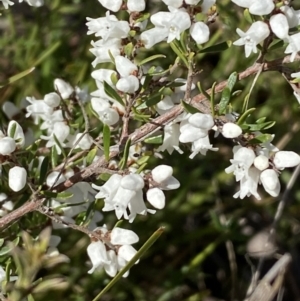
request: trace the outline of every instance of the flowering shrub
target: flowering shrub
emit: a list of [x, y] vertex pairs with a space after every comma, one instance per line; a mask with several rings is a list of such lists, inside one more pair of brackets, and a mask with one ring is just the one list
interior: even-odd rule
[[[84, 278], [93, 277], [115, 277], [101, 293], [99, 288], [82, 299], [99, 298], [121, 277], [128, 277], [131, 266], [142, 263], [144, 254], [168, 226], [173, 227], [200, 229], [200, 223], [169, 221], [169, 216], [181, 212], [186, 220], [196, 218], [199, 213], [206, 219], [209, 211], [212, 225], [206, 228], [220, 238], [208, 242], [206, 251], [195, 257], [182, 274], [196, 275], [195, 268], [224, 241], [231, 257], [232, 299], [245, 297], [246, 292], [236, 293], [237, 282], [234, 241], [241, 234], [245, 240], [255, 229], [249, 226], [253, 217], [259, 214], [251, 209], [252, 214], [231, 212], [227, 221], [220, 207], [231, 204], [240, 209], [247, 205], [267, 204], [268, 200], [283, 197], [274, 216], [270, 212], [266, 222], [270, 225], [268, 244], [277, 230], [290, 185], [286, 188], [287, 168], [295, 168], [294, 178], [299, 171], [300, 161], [299, 150], [282, 143], [275, 143], [276, 121], [292, 112], [277, 112], [271, 101], [260, 108], [256, 98], [265, 101], [257, 89], [262, 86], [269, 92], [280, 93], [266, 71], [280, 71], [294, 95], [287, 97], [285, 110], [290, 110], [300, 102], [298, 62], [300, 58], [300, 11], [288, 1], [237, 1], [213, 0], [193, 1], [163, 0], [93, 1], [99, 14], [87, 9], [80, 1], [70, 1], [69, 5], [27, 0], [35, 15], [48, 9], [53, 14], [77, 11], [86, 18], [86, 37], [76, 36], [78, 48], [81, 43], [92, 53], [82, 61], [77, 50], [62, 56], [78, 65], [76, 74], [84, 74], [79, 78], [61, 78], [59, 66], [51, 73], [48, 68], [56, 61], [55, 50], [61, 46], [54, 43], [35, 60], [28, 60], [30, 68], [4, 80], [0, 86], [2, 90], [0, 144], [1, 179], [0, 183], [0, 227], [3, 233], [0, 243], [0, 281], [2, 286], [0, 300], [45, 299], [45, 292], [54, 288], [61, 291], [70, 290], [71, 281], [60, 275], [49, 274], [44, 278], [38, 275], [48, 268], [57, 269], [60, 263], [73, 268], [78, 273], [84, 271]], [[22, 81], [28, 80], [40, 70], [48, 73], [45, 93], [38, 92], [38, 87], [28, 90]], [[140, 230], [158, 216], [163, 216], [149, 239]], [[19, 85], [22, 89], [21, 99], [6, 98], [5, 90]], [[20, 4], [3, 0], [3, 20], [10, 15], [6, 12]], [[45, 31], [50, 44], [59, 35], [54, 26]], [[74, 250], [85, 250], [85, 259], [77, 259], [73, 266]], [[34, 24], [31, 44], [39, 43], [35, 32], [40, 29]], [[205, 66], [208, 61], [215, 63], [215, 58], [219, 60], [220, 67]], [[281, 124], [285, 131], [293, 131], [286, 126], [290, 118]], [[251, 76], [255, 77], [244, 86], [242, 80]], [[172, 244], [165, 240], [163, 248], [171, 248]], [[240, 28], [233, 26], [237, 22], [234, 18], [241, 19]], [[131, 245], [141, 241], [143, 245], [135, 248]], [[261, 80], [265, 71], [267, 84]], [[75, 289], [72, 293], [72, 298], [80, 292]], [[162, 295], [150, 299], [164, 300]], [[211, 207], [201, 207], [206, 201]], [[268, 255], [276, 253], [275, 246]], [[142, 233], [143, 240], [134, 232]], [[296, 131], [299, 126], [295, 116]], [[239, 254], [246, 254], [245, 248]], [[187, 296], [193, 295], [190, 289]]]

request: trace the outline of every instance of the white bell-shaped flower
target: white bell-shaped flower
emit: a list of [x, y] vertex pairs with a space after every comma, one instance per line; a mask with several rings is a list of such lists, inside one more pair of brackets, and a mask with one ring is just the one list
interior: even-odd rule
[[21, 190], [25, 187], [27, 180], [27, 173], [24, 167], [15, 166], [9, 170], [8, 178], [8, 182], [9, 186], [13, 191], [17, 192]]
[[55, 90], [59, 93], [63, 100], [64, 99], [68, 99], [73, 92], [74, 92], [74, 88], [68, 83], [61, 79], [58, 78], [54, 80], [54, 86]]
[[129, 94], [136, 92], [139, 88], [139, 81], [137, 77], [133, 75], [131, 75], [126, 77], [120, 78], [116, 85], [116, 88], [120, 91], [124, 92], [125, 93], [131, 93]]
[[290, 28], [296, 27], [300, 23], [300, 19], [297, 14], [295, 10], [291, 7], [287, 5], [284, 5], [280, 7], [280, 9], [285, 15], [287, 19], [289, 27]]
[[285, 168], [294, 167], [300, 164], [300, 156], [296, 153], [292, 151], [280, 151], [275, 153], [274, 159], [273, 161], [276, 168], [280, 170]]
[[106, 182], [104, 185], [100, 186], [98, 186], [94, 184], [92, 184], [92, 187], [97, 190], [99, 190], [95, 197], [96, 199], [100, 199], [104, 198], [105, 199], [112, 199], [116, 193], [117, 190], [120, 185], [121, 179], [122, 181], [122, 176], [118, 174], [113, 174]]
[[152, 175], [153, 180], [158, 183], [161, 183], [165, 181], [171, 177], [173, 173], [173, 169], [171, 166], [165, 165], [159, 165], [153, 169], [151, 173]]
[[240, 189], [237, 193], [233, 195], [234, 198], [238, 198], [242, 199], [248, 196], [248, 197], [252, 195], [258, 200], [262, 199], [261, 198], [257, 191], [259, 180], [260, 171], [253, 167], [250, 167], [246, 172], [243, 178], [241, 178], [240, 183]]
[[192, 25], [190, 28], [190, 34], [197, 44], [201, 44], [205, 43], [209, 40], [210, 32], [209, 27], [203, 22], [197, 22], [193, 24]]
[[103, 268], [104, 266], [105, 271], [109, 276], [113, 277], [117, 274], [118, 270], [118, 267], [117, 256], [114, 250], [108, 250], [107, 253], [107, 257], [109, 261], [109, 263], [104, 263]]
[[210, 142], [208, 134], [207, 136], [198, 139], [192, 143], [192, 152], [189, 158], [192, 159], [199, 153], [203, 154], [201, 155], [206, 155], [206, 154], [208, 150], [213, 151], [218, 151], [218, 148], [213, 147], [212, 143], [211, 145]]
[[278, 14], [271, 16], [270, 21], [270, 26], [272, 31], [279, 39], [286, 40], [288, 36], [289, 32], [289, 27], [287, 19], [285, 15], [281, 13], [279, 14]]
[[245, 56], [248, 57], [250, 56], [251, 52], [257, 53], [257, 49], [256, 45], [263, 41], [263, 40], [269, 36], [270, 32], [269, 28], [267, 24], [261, 21], [258, 21], [253, 23], [250, 27], [247, 32], [244, 32], [238, 28], [236, 30], [238, 34], [241, 38], [233, 43], [235, 45], [240, 46], [245, 45]]
[[79, 148], [83, 150], [89, 150], [93, 143], [93, 141], [92, 137], [88, 134], [87, 133], [83, 135], [83, 133], [78, 133], [73, 140], [73, 141], [72, 145], [76, 145], [75, 147], [76, 149]]
[[120, 54], [121, 44], [121, 39], [115, 38], [113, 39], [109, 39], [105, 41], [103, 40], [99, 40], [95, 42], [93, 40], [91, 43], [94, 48], [89, 49], [96, 57], [94, 61], [92, 62], [92, 66], [95, 68], [96, 65], [100, 63], [112, 62], [110, 54], [114, 57]]
[[183, 2], [183, 0], [161, 0], [168, 6], [172, 6], [170, 7], [178, 8], [182, 6]]
[[183, 143], [193, 142], [201, 138], [203, 138], [207, 136], [209, 131], [201, 129], [198, 127], [196, 127], [188, 123], [185, 124], [181, 124], [180, 127], [180, 132], [179, 141]]
[[57, 186], [58, 185], [66, 180], [65, 176], [58, 171], [54, 171], [49, 173], [46, 179], [46, 183], [48, 187], [52, 187], [54, 184], [55, 182]]
[[114, 85], [111, 79], [113, 77], [111, 76], [116, 76], [116, 71], [108, 69], [104, 69], [102, 68], [97, 70], [96, 70], [91, 73], [91, 76], [97, 81], [98, 81], [103, 84], [103, 81], [106, 81], [110, 86], [114, 86]]
[[134, 12], [140, 12], [144, 10], [145, 10], [145, 6], [146, 6], [145, 0], [128, 0], [127, 3], [127, 7], [129, 11]]
[[143, 189], [144, 185], [144, 181], [141, 175], [137, 174], [130, 174], [123, 177], [120, 183], [120, 186], [126, 189], [128, 189], [136, 191]]
[[254, 165], [258, 170], [262, 171], [268, 168], [269, 166], [269, 161], [268, 157], [264, 156], [265, 155], [261, 155], [257, 156], [254, 160]]
[[[203, 0], [201, 3], [202, 14], [203, 13], [205, 14], [208, 13], [209, 9], [216, 3], [216, 0]], [[188, 0], [190, 1], [185, 1], [188, 2], [195, 2], [192, 0]], [[186, 3], [189, 4], [191, 3]]]
[[300, 34], [299, 32], [297, 33], [292, 35], [288, 37], [288, 40], [289, 44], [284, 52], [288, 54], [291, 53], [290, 63], [291, 62], [293, 62], [296, 56], [296, 55], [300, 50]]
[[241, 135], [242, 133], [242, 129], [238, 125], [234, 123], [229, 122], [225, 124], [224, 125], [222, 129], [222, 135], [226, 138], [235, 138]]
[[119, 55], [115, 57], [115, 61], [116, 69], [121, 76], [122, 77], [126, 77], [133, 74], [134, 73], [138, 70], [137, 66], [129, 60], [129, 59]]
[[4, 156], [10, 155], [14, 150], [15, 152], [16, 147], [16, 143], [14, 139], [10, 137], [3, 137], [5, 138], [0, 138], [0, 154]]
[[25, 144], [25, 138], [23, 130], [21, 126], [15, 121], [13, 120], [9, 122], [9, 123], [7, 132], [8, 136], [14, 139], [16, 143], [16, 147], [23, 147]]
[[260, 180], [266, 192], [270, 194], [271, 196], [276, 197], [279, 195], [280, 191], [280, 183], [278, 178], [278, 174], [272, 169], [267, 169], [263, 171], [260, 176]]
[[249, 12], [254, 15], [259, 15], [259, 16], [263, 15], [267, 15], [270, 14], [275, 7], [273, 0], [263, 0], [265, 1], [258, 0], [254, 0], [250, 6], [249, 7]]
[[160, 188], [156, 187], [152, 188], [151, 188], [147, 191], [146, 196], [149, 203], [155, 208], [159, 209], [163, 209], [165, 206], [165, 196], [163, 192]]
[[144, 45], [146, 49], [150, 49], [151, 48], [156, 44], [166, 39], [168, 35], [168, 30], [167, 28], [155, 27], [153, 28], [145, 31], [144, 30], [140, 36], [140, 39], [141, 41]]
[[101, 268], [102, 267], [104, 263], [110, 263], [109, 259], [108, 258], [106, 249], [104, 244], [100, 241], [95, 241], [97, 242], [92, 242], [87, 248], [87, 252], [89, 257], [91, 261], [93, 266], [92, 267], [88, 272], [90, 274], [94, 272], [97, 268]]
[[59, 95], [57, 93], [53, 92], [50, 93], [45, 95], [44, 98], [44, 102], [50, 107], [54, 108], [58, 106], [59, 106], [61, 100]]
[[188, 120], [190, 124], [203, 130], [207, 130], [206, 131], [210, 130], [213, 126], [214, 125], [214, 121], [211, 115], [209, 114], [196, 113], [191, 116], [190, 116]]
[[171, 123], [164, 126], [164, 138], [163, 143], [157, 150], [158, 152], [167, 150], [167, 152], [171, 155], [175, 148], [181, 155], [183, 153], [181, 149], [179, 147], [179, 136], [180, 134], [179, 125], [175, 123]]
[[110, 234], [111, 236], [110, 242], [115, 245], [130, 245], [135, 243], [139, 241], [139, 239], [137, 235], [132, 231], [127, 229], [123, 229], [118, 227], [114, 227]]
[[128, 262], [134, 257], [137, 252], [135, 248], [134, 248], [130, 245], [124, 245], [119, 248], [117, 256], [122, 258], [126, 261]]
[[102, 6], [109, 10], [114, 11], [112, 12], [116, 12], [120, 10], [121, 6], [123, 1], [121, 0], [113, 0], [115, 1], [107, 0], [98, 0]]
[[234, 154], [233, 159], [229, 160], [232, 164], [232, 165], [226, 168], [224, 172], [229, 173], [233, 172], [236, 178], [236, 181], [240, 181], [241, 179], [247, 175], [249, 169], [253, 163], [256, 156], [253, 150], [245, 147], [235, 146], [233, 149]]

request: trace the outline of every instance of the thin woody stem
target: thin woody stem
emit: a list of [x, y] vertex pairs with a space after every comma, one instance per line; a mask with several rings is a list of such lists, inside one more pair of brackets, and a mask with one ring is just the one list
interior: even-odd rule
[[[173, 120], [183, 112], [184, 108], [180, 105], [176, 105], [168, 112], [154, 119], [151, 123], [145, 124], [128, 136], [132, 144], [136, 144], [137, 142], [141, 141], [150, 134], [156, 131]], [[53, 187], [53, 191], [58, 192], [64, 191], [79, 182], [84, 181], [93, 175], [98, 175], [102, 173], [116, 173], [106, 168], [108, 163], [103, 155], [101, 158], [68, 179], [64, 182]], [[264, 72], [269, 71], [277, 71], [281, 72], [283, 68], [283, 65], [290, 62], [290, 55], [286, 56], [286, 57], [263, 63], [256, 63], [242, 72], [240, 72], [238, 78], [241, 80], [255, 74], [260, 71]], [[36, 198], [32, 198], [19, 208], [1, 218], [0, 219], [0, 229], [13, 222], [14, 222], [26, 214], [33, 211], [37, 210], [45, 198], [36, 199]], [[193, 97], [190, 104], [198, 108], [201, 112], [211, 114], [210, 103], [203, 94], [199, 94]], [[111, 146], [110, 158], [116, 157], [121, 151], [120, 145]], [[227, 81], [225, 80], [215, 86], [215, 92], [218, 93], [222, 91], [227, 85]], [[294, 60], [299, 62], [300, 58], [298, 54]], [[211, 94], [211, 89], [207, 89], [206, 93]]]

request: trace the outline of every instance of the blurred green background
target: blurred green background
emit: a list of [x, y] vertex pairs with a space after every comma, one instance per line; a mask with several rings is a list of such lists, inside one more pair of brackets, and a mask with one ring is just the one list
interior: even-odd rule
[[[140, 236], [140, 242], [134, 247], [139, 248], [158, 227], [165, 226], [165, 232], [136, 266], [131, 269], [129, 277], [121, 280], [101, 299], [118, 301], [129, 300], [149, 301], [210, 300], [243, 300], [252, 276], [251, 266], [246, 259], [246, 246], [250, 237], [271, 225], [279, 198], [274, 199], [260, 189], [262, 200], [258, 202], [252, 197], [242, 200], [231, 197], [239, 188], [232, 175], [227, 175], [224, 169], [230, 165], [233, 143], [221, 137], [211, 139], [212, 143], [219, 148], [219, 152], [208, 152], [206, 156], [197, 155], [193, 160], [188, 159], [189, 149], [183, 155], [163, 153], [163, 160], [153, 159], [153, 167], [160, 162], [174, 167], [174, 175], [181, 183], [181, 189], [167, 193], [167, 205], [164, 209], [146, 217], [137, 217], [133, 224], [125, 222], [121, 226], [134, 230]], [[35, 72], [0, 90], [0, 104], [8, 100], [18, 104], [25, 96], [34, 96], [38, 99], [53, 91], [53, 80], [59, 76], [72, 84], [94, 91], [96, 87], [91, 77], [93, 56], [89, 51], [90, 43], [95, 37], [86, 35], [86, 17], [96, 18], [104, 15], [106, 10], [95, 0], [84, 1], [78, 0], [45, 0], [45, 6], [38, 8], [29, 7], [26, 3], [16, 4], [8, 10], [2, 10], [0, 20], [0, 83], [20, 72], [35, 66]], [[257, 111], [250, 117], [254, 120], [265, 116], [277, 124], [267, 132], [276, 135], [273, 143], [284, 149], [300, 153], [299, 138], [299, 105], [289, 86], [279, 72], [267, 72], [260, 76], [250, 97], [249, 107], [255, 107]], [[111, 279], [104, 273], [86, 274], [89, 268], [86, 250], [89, 238], [73, 230], [67, 229], [53, 232], [63, 237], [58, 249], [70, 258], [70, 263], [60, 265], [53, 269], [40, 271], [39, 275], [62, 274], [70, 284], [66, 290], [58, 291], [54, 287], [49, 293], [34, 296], [36, 300], [92, 300]], [[300, 295], [297, 285], [300, 279], [299, 235], [300, 227], [300, 189], [298, 179], [289, 196], [289, 201], [279, 225], [277, 236], [278, 253], [291, 252], [295, 263], [286, 280], [289, 301]], [[224, 80], [234, 71], [240, 72], [254, 63], [256, 56], [245, 59], [243, 48], [233, 46], [224, 52], [199, 56], [197, 67], [201, 70], [200, 79], [203, 87], [210, 88], [212, 83]], [[249, 25], [243, 16], [243, 11], [229, 1], [217, 1], [218, 18], [210, 28], [216, 42], [238, 39], [235, 28], [246, 29]], [[234, 111], [241, 112], [243, 99], [251, 86], [254, 76], [237, 83], [235, 90], [244, 90], [232, 103]], [[165, 67], [173, 63], [174, 55], [165, 45], [154, 48], [156, 52], [168, 54], [164, 60], [154, 62]], [[159, 1], [148, 1], [147, 10], [154, 11], [167, 8]], [[284, 170], [280, 177], [283, 192], [291, 175], [292, 170]], [[117, 220], [112, 212], [104, 215], [104, 222], [111, 228]], [[285, 48], [281, 47], [266, 57], [272, 59], [282, 57]], [[236, 267], [230, 265], [228, 255], [234, 252]], [[274, 262], [274, 258], [266, 260], [266, 271]], [[299, 64], [294, 63], [289, 66], [297, 71]], [[6, 123], [5, 116], [1, 115], [0, 125]], [[257, 265], [257, 259], [251, 259], [253, 264]], [[179, 74], [184, 77], [185, 73], [181, 70]], [[34, 229], [30, 233], [42, 230]]]

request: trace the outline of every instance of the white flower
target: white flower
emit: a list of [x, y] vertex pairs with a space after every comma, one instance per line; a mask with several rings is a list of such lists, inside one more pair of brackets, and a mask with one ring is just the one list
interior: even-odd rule
[[137, 235], [132, 231], [131, 230], [123, 229], [115, 226], [111, 232], [111, 238], [110, 242], [115, 245], [130, 245], [135, 243], [139, 241], [139, 239]]
[[297, 14], [298, 10], [297, 13], [293, 8], [286, 5], [284, 5], [280, 7], [280, 9], [285, 15], [287, 19], [289, 27], [290, 28], [296, 27], [300, 23], [300, 19], [298, 15]]
[[58, 106], [59, 106], [61, 100], [58, 94], [54, 92], [47, 94], [44, 96], [44, 102], [50, 107], [54, 108]]
[[153, 188], [150, 188], [147, 192], [146, 196], [149, 203], [155, 208], [159, 209], [163, 209], [165, 206], [165, 196], [162, 190], [157, 187]]
[[267, 169], [263, 171], [260, 176], [260, 180], [264, 188], [271, 196], [276, 197], [279, 195], [280, 191], [280, 183], [278, 178], [278, 174], [272, 169]]
[[114, 57], [120, 54], [121, 44], [121, 39], [115, 38], [113, 39], [108, 39], [107, 41], [101, 40], [96, 41], [96, 42], [92, 41], [91, 43], [94, 48], [89, 49], [96, 57], [96, 59], [92, 62], [92, 66], [94, 67], [99, 63], [101, 63], [112, 62], [110, 54]]
[[257, 156], [254, 160], [254, 165], [258, 170], [262, 171], [268, 168], [269, 166], [269, 161], [268, 157], [264, 156], [265, 155], [261, 155]]
[[258, 21], [253, 23], [250, 27], [247, 32], [244, 32], [238, 28], [236, 30], [238, 34], [241, 38], [233, 43], [235, 45], [240, 46], [245, 45], [245, 56], [248, 57], [250, 56], [251, 52], [257, 53], [257, 49], [256, 45], [263, 41], [264, 39], [268, 37], [270, 33], [269, 28], [267, 24], [261, 21]]
[[100, 191], [96, 194], [95, 198], [99, 199], [103, 198], [107, 200], [111, 200], [114, 196], [116, 193], [121, 181], [122, 177], [121, 175], [117, 174], [113, 174], [106, 182], [104, 185], [100, 186], [93, 184], [92, 185], [93, 188]]
[[48, 116], [52, 114], [53, 112], [53, 108], [47, 105], [44, 101], [45, 100], [37, 100], [33, 97], [26, 97], [26, 100], [32, 105], [28, 105], [26, 108], [27, 112], [26, 117], [27, 119], [30, 115], [31, 116], [34, 118], [34, 123], [37, 124], [41, 116]]
[[164, 126], [164, 138], [163, 143], [157, 150], [158, 152], [167, 150], [169, 154], [173, 154], [172, 153], [174, 149], [180, 153], [181, 155], [183, 152], [179, 147], [179, 136], [180, 134], [179, 125], [175, 123], [171, 123]]
[[280, 151], [275, 153], [274, 159], [273, 161], [276, 168], [280, 170], [285, 168], [294, 167], [300, 164], [300, 157], [297, 153], [290, 151]]
[[271, 29], [275, 35], [279, 38], [283, 40], [286, 40], [288, 36], [289, 31], [289, 27], [287, 19], [285, 15], [280, 13], [280, 14], [273, 15], [270, 19], [270, 25]]
[[8, 133], [8, 136], [14, 139], [16, 143], [16, 147], [23, 147], [25, 144], [25, 138], [23, 130], [21, 126], [15, 121], [13, 120], [9, 122], [7, 133]]
[[9, 5], [14, 5], [14, 2], [9, 0], [1, 0], [6, 10], [7, 8], [8, 10]]
[[9, 170], [8, 181], [9, 186], [13, 191], [17, 192], [21, 190], [25, 187], [27, 180], [27, 173], [24, 167], [15, 166]]
[[114, 12], [116, 12], [120, 10], [121, 6], [123, 1], [121, 0], [112, 0], [114, 1], [108, 0], [98, 0], [102, 6]]
[[240, 181], [240, 189], [237, 193], [233, 195], [234, 198], [238, 198], [243, 199], [244, 197], [253, 195], [257, 200], [260, 200], [261, 198], [257, 191], [258, 184], [259, 180], [260, 171], [253, 167], [250, 167], [250, 168], [246, 170], [244, 176]]
[[138, 78], [132, 75], [129, 75], [131, 76], [121, 78], [118, 82], [117, 81], [116, 88], [120, 91], [121, 91], [125, 93], [132, 93], [136, 92], [139, 88], [139, 82]]
[[206, 154], [208, 150], [213, 151], [218, 151], [218, 148], [214, 148], [212, 144], [210, 144], [209, 136], [208, 135], [203, 138], [199, 138], [198, 140], [192, 142], [192, 152], [189, 158], [192, 159], [200, 152], [202, 155], [206, 155]]
[[242, 129], [236, 124], [229, 122], [225, 124], [224, 125], [222, 129], [222, 135], [226, 138], [235, 138], [241, 135], [242, 133]]
[[140, 12], [144, 10], [145, 10], [145, 6], [146, 6], [145, 0], [128, 0], [127, 2], [127, 6], [128, 10], [132, 12], [137, 11], [135, 12]]
[[61, 79], [58, 78], [54, 80], [54, 87], [55, 89], [59, 94], [62, 98], [63, 99], [68, 99], [74, 91], [74, 88], [68, 83]]
[[106, 263], [110, 263], [109, 259], [108, 259], [106, 250], [105, 245], [100, 241], [96, 241], [98, 242], [92, 242], [87, 248], [87, 252], [89, 257], [91, 261], [93, 266], [92, 267], [88, 272], [90, 274], [94, 272], [97, 268], [101, 268]]
[[54, 184], [55, 182], [57, 186], [58, 185], [66, 180], [65, 176], [58, 171], [54, 171], [49, 173], [46, 179], [46, 183], [48, 187], [52, 187]]
[[233, 0], [231, 1], [238, 5], [245, 8], [249, 8], [249, 12], [252, 14], [262, 16], [260, 15], [265, 15], [270, 14], [275, 7], [273, 0], [263, 0], [265, 1], [257, 0]]
[[233, 149], [234, 156], [232, 157], [234, 158], [229, 161], [233, 164], [228, 167], [225, 170], [226, 173], [231, 173], [233, 172], [236, 178], [236, 181], [240, 181], [241, 179], [247, 175], [249, 169], [253, 163], [255, 158], [255, 154], [253, 150], [245, 147], [235, 146]]
[[209, 27], [203, 22], [197, 22], [193, 24], [192, 25], [190, 28], [190, 33], [192, 37], [196, 42], [197, 44], [201, 44], [205, 43], [209, 40], [210, 30], [209, 32]]
[[130, 29], [129, 25], [127, 21], [119, 21], [116, 16], [108, 14], [110, 13], [106, 11], [106, 17], [102, 17], [100, 18], [94, 19], [87, 17], [88, 22], [85, 24], [88, 26], [88, 30], [87, 34], [94, 34], [98, 37], [102, 37], [104, 41], [115, 38], [121, 39], [127, 37], [130, 30]]
[[137, 66], [128, 59], [123, 56], [117, 56], [116, 55], [115, 60], [116, 69], [121, 76], [122, 77], [126, 77], [133, 74], [138, 70]]
[[140, 36], [140, 39], [141, 41], [144, 45], [146, 49], [150, 49], [151, 48], [156, 44], [164, 40], [165, 40], [168, 35], [168, 30], [167, 28], [155, 27], [153, 28], [145, 31], [144, 30]]
[[16, 144], [13, 138], [9, 137], [3, 137], [5, 138], [0, 138], [0, 154], [4, 156], [10, 155], [16, 148]]
[[161, 0], [168, 6], [172, 6], [170, 7], [178, 8], [182, 6], [183, 2], [183, 0]]
[[297, 53], [300, 51], [300, 33], [296, 33], [288, 37], [288, 40], [289, 44], [286, 49], [285, 52], [286, 53], [291, 53], [290, 63], [291, 62], [293, 62]]
[[180, 38], [180, 34], [191, 26], [191, 21], [189, 16], [187, 12], [177, 9], [172, 9], [171, 12], [159, 12], [155, 14], [152, 15], [150, 19], [153, 24], [157, 27], [164, 29], [168, 29], [168, 34], [167, 43], [173, 42], [172, 41], [176, 38], [178, 41]]

